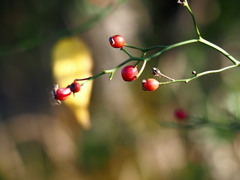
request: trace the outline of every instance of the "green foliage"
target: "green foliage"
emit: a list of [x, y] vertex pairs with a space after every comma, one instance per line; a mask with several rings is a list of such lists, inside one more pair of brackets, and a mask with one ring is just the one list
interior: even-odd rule
[[195, 180], [202, 180], [211, 179], [209, 176], [208, 178], [209, 174], [207, 168], [200, 164], [193, 163], [189, 163], [186, 167], [174, 173], [172, 180], [180, 180], [184, 179]]

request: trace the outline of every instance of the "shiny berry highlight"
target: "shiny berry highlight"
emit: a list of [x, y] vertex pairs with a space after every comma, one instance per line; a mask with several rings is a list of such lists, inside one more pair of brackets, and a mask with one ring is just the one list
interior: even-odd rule
[[72, 92], [70, 88], [59, 88], [55, 90], [54, 91], [54, 98], [58, 100], [62, 101], [66, 99], [70, 96]]
[[159, 83], [156, 79], [150, 78], [146, 80], [143, 80], [142, 84], [143, 88], [143, 90], [150, 91], [154, 91], [159, 87]]
[[124, 81], [128, 81], [129, 82], [133, 81], [137, 79], [138, 71], [138, 70], [135, 66], [131, 65], [127, 65], [129, 66], [126, 66], [122, 69], [121, 74]]
[[111, 37], [110, 36], [109, 41], [111, 46], [115, 48], [119, 48], [123, 47], [126, 43], [125, 39], [121, 36], [119, 35], [115, 35]]

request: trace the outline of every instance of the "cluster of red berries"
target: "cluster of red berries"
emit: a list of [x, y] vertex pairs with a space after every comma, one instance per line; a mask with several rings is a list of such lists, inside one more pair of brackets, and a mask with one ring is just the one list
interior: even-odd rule
[[[126, 81], [130, 82], [136, 80], [138, 76], [138, 71], [137, 67], [132, 65], [127, 65], [129, 66], [126, 66], [122, 69], [121, 74], [124, 81]], [[149, 91], [153, 91], [157, 89], [159, 87], [159, 83], [156, 79], [150, 78], [146, 80], [143, 80], [142, 82], [143, 90]], [[123, 37], [119, 35], [116, 35], [109, 38], [110, 45], [115, 48], [121, 48], [125, 46], [126, 44], [126, 42]]]
[[72, 93], [76, 93], [80, 91], [81, 87], [81, 86], [78, 82], [74, 81], [74, 82], [67, 86], [68, 87], [62, 88], [58, 88], [58, 86], [55, 87], [53, 91], [54, 98], [57, 100], [62, 101], [68, 98]]
[[[58, 88], [58, 86], [55, 87], [53, 91], [53, 97], [58, 101], [62, 101], [68, 98], [72, 93], [76, 93], [80, 91], [81, 87], [81, 83], [80, 85], [75, 79], [74, 82], [64, 88]], [[127, 65], [129, 66], [126, 66], [122, 69], [121, 74], [124, 81], [132, 82], [138, 78], [138, 72], [139, 74], [137, 67], [132, 65]], [[159, 82], [156, 79], [150, 78], [146, 80], [144, 80], [142, 81], [142, 85], [144, 90], [148, 91], [152, 91], [156, 90], [159, 86]], [[125, 40], [122, 36], [118, 35], [115, 35], [111, 37], [110, 36], [109, 41], [111, 46], [115, 48], [122, 48], [126, 45], [126, 41]]]

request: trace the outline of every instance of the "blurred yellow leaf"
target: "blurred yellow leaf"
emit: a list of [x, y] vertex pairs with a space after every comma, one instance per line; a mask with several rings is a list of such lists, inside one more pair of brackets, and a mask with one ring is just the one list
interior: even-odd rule
[[[88, 49], [82, 40], [76, 37], [72, 37], [68, 38], [65, 38], [58, 41], [55, 45], [52, 52], [53, 73], [56, 83], [59, 84], [59, 87], [65, 87], [73, 82], [77, 78], [86, 78], [92, 76], [91, 72], [93, 63], [92, 58]], [[89, 111], [88, 109], [92, 86], [92, 82], [90, 82], [81, 87], [81, 91], [77, 93], [73, 96], [64, 101], [70, 108], [75, 114], [78, 121], [84, 128], [88, 128], [90, 126], [89, 115]]]

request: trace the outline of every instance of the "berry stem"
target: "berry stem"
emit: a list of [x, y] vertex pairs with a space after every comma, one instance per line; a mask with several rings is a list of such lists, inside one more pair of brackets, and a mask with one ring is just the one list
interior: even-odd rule
[[219, 73], [229, 69], [230, 69], [240, 66], [237, 64], [233, 64], [235, 65], [231, 65], [220, 69], [214, 70], [205, 71], [201, 73], [196, 74], [193, 76], [189, 78], [184, 79], [172, 80], [173, 81], [160, 82], [159, 85], [166, 85], [174, 83], [183, 82], [187, 83], [193, 80], [202, 76], [204, 76], [210, 74]]
[[76, 79], [73, 81], [81, 81], [88, 80], [92, 77], [87, 77], [89, 78]]
[[161, 76], [171, 81], [174, 81], [174, 79], [169, 77], [169, 76], [166, 75], [161, 73], [160, 76]]
[[88, 82], [88, 81], [93, 80], [105, 74], [110, 74], [109, 78], [111, 81], [113, 77], [114, 75], [114, 74], [116, 71], [118, 69], [124, 65], [130, 62], [131, 61], [143, 61], [142, 58], [134, 57], [130, 57], [130, 58], [124, 61], [118, 65], [111, 69], [105, 70], [101, 70], [103, 71], [91, 77], [80, 79], [74, 79], [78, 81], [87, 80], [81, 84], [83, 85]]
[[147, 48], [143, 48], [134, 46], [132, 45], [126, 44], [125, 47], [126, 47], [138, 50], [143, 51], [141, 52], [146, 53], [147, 52], [155, 49], [167, 47], [167, 45], [160, 45]]
[[131, 58], [132, 56], [129, 51], [128, 51], [123, 47], [119, 50], [122, 50], [124, 52]]
[[147, 63], [147, 61], [143, 61], [142, 67], [141, 68], [137, 76], [137, 78], [140, 77], [140, 76], [144, 70]]

